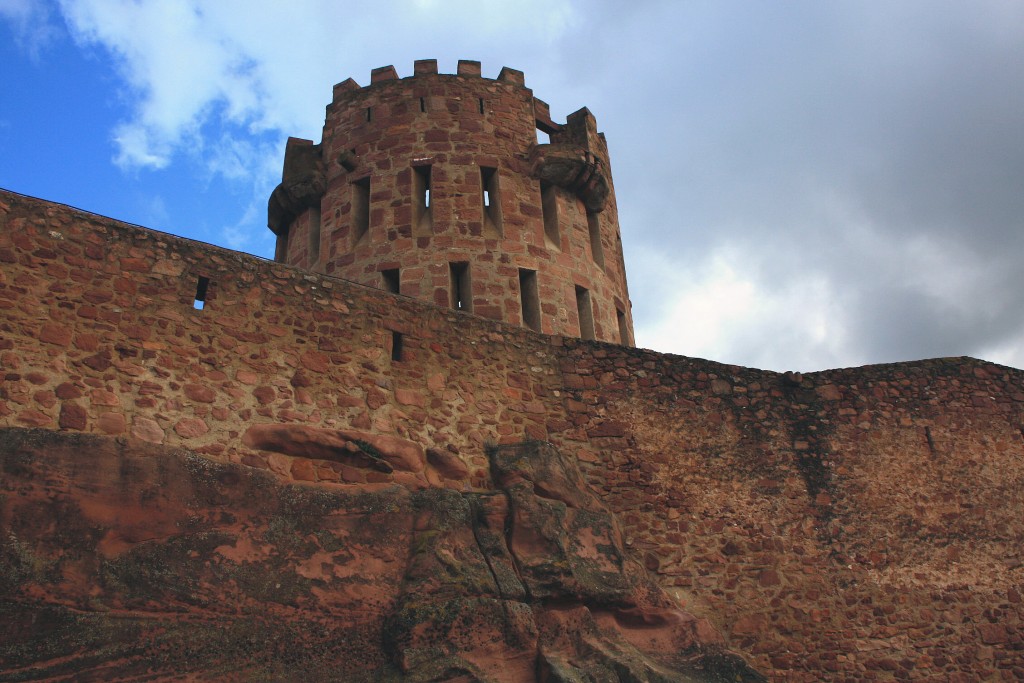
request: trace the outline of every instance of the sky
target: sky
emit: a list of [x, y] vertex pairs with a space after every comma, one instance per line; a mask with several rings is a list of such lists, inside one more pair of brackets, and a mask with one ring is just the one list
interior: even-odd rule
[[459, 59], [480, 60], [485, 77], [496, 78], [502, 66], [517, 68], [557, 121], [586, 105], [609, 142], [638, 347], [763, 369], [808, 371], [964, 354], [1024, 369], [1024, 3], [1019, 0], [732, 1], [726, 0], [386, 0], [347, 2], [336, 0], [0, 0], [0, 184], [3, 188], [264, 257], [273, 256], [273, 239], [266, 225], [266, 198], [280, 180], [285, 140], [290, 135], [319, 141], [333, 85], [350, 77], [367, 86], [371, 68], [393, 64], [401, 77], [412, 76], [413, 60], [436, 58], [441, 73], [454, 73]]

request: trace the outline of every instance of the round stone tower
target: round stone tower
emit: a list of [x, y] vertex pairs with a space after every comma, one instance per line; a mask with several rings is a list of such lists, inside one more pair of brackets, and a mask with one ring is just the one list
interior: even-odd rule
[[269, 198], [268, 225], [277, 236], [276, 260], [542, 332], [632, 345], [632, 323], [607, 146], [592, 114], [584, 107], [559, 124], [551, 119], [548, 106], [525, 87], [523, 73], [504, 67], [496, 80], [481, 77], [480, 62], [459, 61], [457, 75], [438, 74], [436, 60], [419, 60], [412, 77], [400, 79], [392, 65], [372, 70], [370, 86], [360, 87], [352, 78], [335, 86], [320, 144], [291, 137], [287, 144], [282, 182]]

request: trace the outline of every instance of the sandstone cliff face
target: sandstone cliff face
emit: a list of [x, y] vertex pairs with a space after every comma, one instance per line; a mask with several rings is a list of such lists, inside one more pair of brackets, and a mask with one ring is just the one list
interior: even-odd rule
[[[122, 439], [10, 428], [0, 433], [0, 529], [0, 681], [62, 679], [105, 681], [185, 676], [195, 679], [401, 681], [759, 681], [764, 679], [726, 649], [714, 627], [680, 609], [624, 548], [616, 519], [587, 487], [575, 465], [547, 444], [534, 443], [497, 447], [489, 452], [495, 490], [471, 492], [398, 484], [322, 485], [285, 483], [266, 472], [240, 465], [214, 462], [193, 452]], [[279, 433], [276, 447], [302, 451], [302, 443], [287, 442]], [[385, 459], [389, 454], [366, 444], [365, 449]]]

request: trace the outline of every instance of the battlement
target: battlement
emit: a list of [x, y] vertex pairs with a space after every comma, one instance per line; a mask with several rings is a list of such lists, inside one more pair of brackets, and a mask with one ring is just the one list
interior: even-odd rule
[[[422, 59], [414, 61], [412, 78], [423, 76], [442, 76], [483, 78], [481, 62], [473, 60], [459, 60], [455, 74], [440, 74], [437, 59]], [[392, 64], [372, 69], [370, 75], [370, 85], [391, 81], [401, 80], [396, 68]], [[525, 87], [525, 77], [523, 72], [503, 65], [496, 79], [487, 79], [503, 83]], [[335, 100], [340, 93], [345, 93], [362, 87], [354, 79], [350, 78], [334, 86]]]

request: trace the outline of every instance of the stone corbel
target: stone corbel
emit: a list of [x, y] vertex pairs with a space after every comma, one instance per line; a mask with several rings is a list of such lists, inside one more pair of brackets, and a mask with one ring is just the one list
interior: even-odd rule
[[318, 206], [326, 188], [326, 178], [320, 145], [314, 145], [306, 141], [290, 139], [286, 151], [282, 182], [273, 190], [268, 205], [268, 227], [276, 234], [281, 234], [295, 218], [308, 208]]
[[599, 212], [604, 209], [609, 193], [609, 186], [602, 160], [579, 146], [552, 143], [536, 145], [531, 151], [529, 159], [532, 175], [544, 181], [571, 191], [580, 197], [588, 211]]

